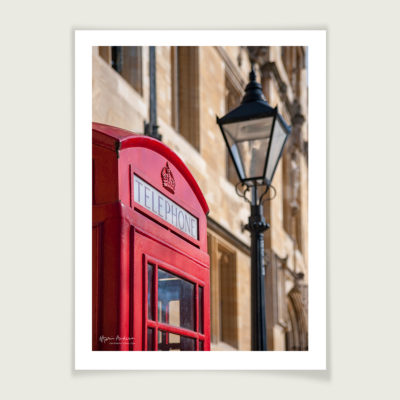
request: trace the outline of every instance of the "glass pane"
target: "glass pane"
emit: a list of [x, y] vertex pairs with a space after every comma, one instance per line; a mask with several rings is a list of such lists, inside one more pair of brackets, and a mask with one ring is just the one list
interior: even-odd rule
[[199, 351], [204, 351], [204, 341], [199, 341]]
[[265, 161], [269, 143], [269, 138], [256, 140], [244, 141], [237, 144], [239, 152], [241, 155], [242, 165], [243, 170], [244, 168], [245, 177], [248, 178], [262, 177], [264, 172]]
[[192, 338], [171, 333], [163, 332], [159, 331], [159, 335], [158, 348], [159, 351], [196, 351], [196, 339]]
[[184, 351], [195, 351], [196, 349], [196, 339], [184, 336], [181, 336], [181, 350]]
[[181, 349], [180, 337], [179, 335], [165, 332], [160, 332], [159, 330], [160, 334], [159, 333], [158, 350], [161, 351], [180, 351]]
[[269, 143], [273, 117], [265, 118], [234, 123], [224, 125], [224, 131], [234, 159], [242, 179], [258, 177], [262, 177], [264, 172], [265, 162], [267, 152]]
[[239, 178], [241, 179], [245, 179], [245, 174], [242, 162], [241, 155], [236, 144], [234, 144], [231, 146], [231, 150], [233, 158], [234, 164], [237, 166], [239, 174]]
[[269, 183], [272, 181], [274, 170], [276, 165], [279, 160], [279, 156], [287, 135], [286, 134], [278, 118], [277, 117], [272, 138], [271, 146], [268, 163], [266, 171], [266, 178]]
[[200, 286], [199, 285], [198, 291], [199, 289], [199, 331], [200, 333], [204, 333], [204, 327], [203, 323], [204, 317], [203, 309], [204, 293], [204, 288]]
[[195, 330], [195, 303], [194, 299], [195, 291], [195, 285], [192, 283], [164, 270], [159, 267], [158, 272], [158, 321], [192, 330]]
[[147, 350], [154, 350], [154, 329], [152, 328], [148, 328], [147, 331]]
[[267, 117], [269, 118], [264, 118], [244, 121], [233, 123], [223, 125], [224, 130], [228, 135], [228, 143], [231, 139], [232, 142], [238, 142], [250, 140], [264, 139], [269, 137], [273, 121], [273, 117]]
[[154, 299], [153, 286], [153, 277], [154, 265], [149, 263], [148, 264], [148, 277], [147, 275], [148, 283], [147, 287], [148, 295], [148, 299], [147, 303], [148, 311], [148, 319], [153, 320], [153, 312], [154, 304], [153, 297]]
[[158, 350], [164, 350], [165, 345], [169, 343], [168, 342], [167, 332], [163, 331], [162, 332], [159, 328], [158, 333]]
[[141, 94], [142, 94], [142, 62], [141, 47], [133, 46], [123, 46], [122, 49], [122, 62], [120, 74], [133, 86], [133, 88]]

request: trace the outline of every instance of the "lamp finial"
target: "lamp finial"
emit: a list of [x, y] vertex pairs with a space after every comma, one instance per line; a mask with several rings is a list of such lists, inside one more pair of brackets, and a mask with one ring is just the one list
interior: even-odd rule
[[256, 81], [256, 76], [254, 68], [254, 63], [251, 63], [251, 70], [249, 74], [249, 80], [252, 81]]
[[262, 92], [262, 88], [261, 84], [256, 81], [256, 76], [254, 67], [254, 63], [252, 63], [251, 66], [251, 70], [249, 74], [249, 82], [246, 87], [245, 90], [245, 95], [242, 101], [242, 104], [249, 102], [256, 101], [266, 101], [264, 96]]

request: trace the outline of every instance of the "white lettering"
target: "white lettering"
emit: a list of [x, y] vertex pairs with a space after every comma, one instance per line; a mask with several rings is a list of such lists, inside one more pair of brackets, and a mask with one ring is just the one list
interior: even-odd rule
[[150, 199], [150, 195], [148, 194], [150, 191], [149, 187], [145, 185], [144, 186], [145, 193], [145, 197], [144, 206], [149, 209], [150, 209], [150, 205], [147, 200]]

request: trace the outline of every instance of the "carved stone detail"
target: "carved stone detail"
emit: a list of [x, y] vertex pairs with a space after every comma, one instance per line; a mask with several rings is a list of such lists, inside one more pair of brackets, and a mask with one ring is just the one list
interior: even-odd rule
[[248, 46], [247, 49], [249, 56], [250, 62], [258, 64], [261, 68], [265, 63], [269, 62], [269, 47], [267, 46]]

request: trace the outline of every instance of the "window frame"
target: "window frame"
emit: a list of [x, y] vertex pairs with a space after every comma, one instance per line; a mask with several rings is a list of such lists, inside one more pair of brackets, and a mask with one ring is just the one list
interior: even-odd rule
[[[159, 330], [163, 332], [170, 333], [195, 339], [196, 341], [195, 351], [200, 351], [201, 341], [204, 349], [204, 343], [206, 339], [205, 333], [200, 333], [199, 328], [199, 286], [203, 287], [203, 297], [202, 301], [203, 313], [203, 330], [205, 325], [204, 319], [205, 315], [204, 293], [206, 285], [204, 281], [180, 269], [165, 262], [143, 253], [143, 275], [144, 279], [143, 286], [144, 321], [143, 338], [143, 350], [148, 350], [148, 328], [153, 329], [153, 351], [158, 351], [158, 334]], [[186, 280], [195, 285], [195, 332], [189, 329], [167, 324], [159, 321], [158, 310], [158, 272], [159, 268]], [[153, 320], [148, 319], [148, 265], [153, 264], [153, 283], [152, 287], [153, 293]]]

